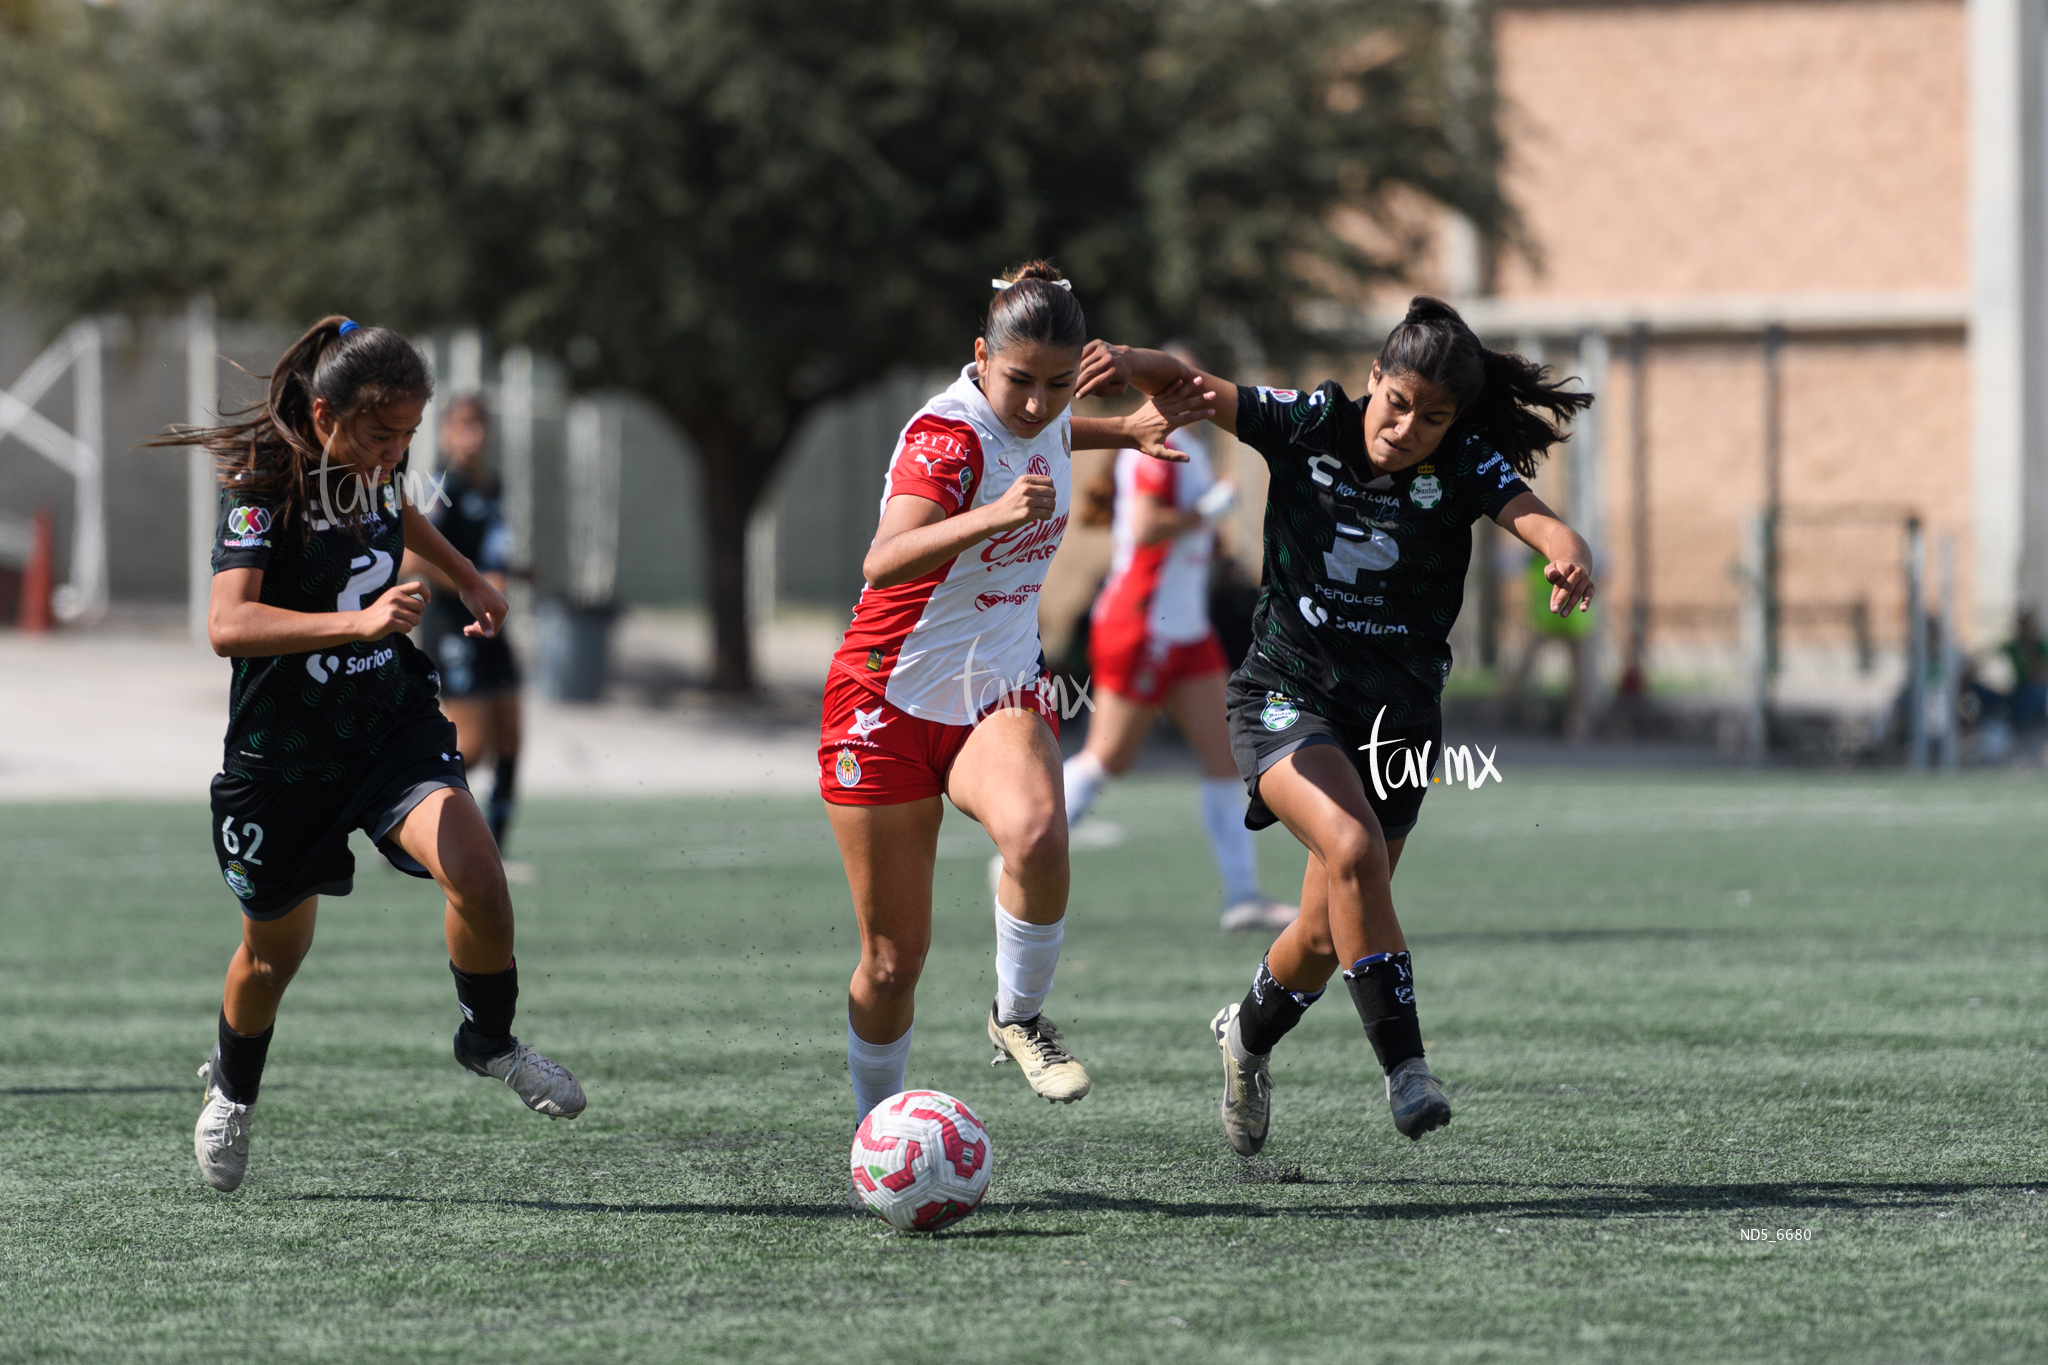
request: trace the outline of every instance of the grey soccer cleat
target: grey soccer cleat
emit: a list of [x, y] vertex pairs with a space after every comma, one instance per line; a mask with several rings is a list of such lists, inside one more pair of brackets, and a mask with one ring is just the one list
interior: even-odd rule
[[203, 1064], [197, 1073], [204, 1083], [203, 1107], [194, 1131], [194, 1151], [202, 1177], [208, 1185], [221, 1192], [233, 1192], [244, 1180], [248, 1160], [253, 1104], [237, 1104], [227, 1099], [213, 1080], [218, 1063], [217, 1054]]
[[1223, 1056], [1225, 1083], [1221, 1107], [1222, 1130], [1234, 1151], [1243, 1156], [1254, 1156], [1262, 1149], [1269, 1132], [1271, 1080], [1268, 1065], [1271, 1054], [1254, 1054], [1244, 1051], [1239, 1024], [1240, 1003], [1231, 1003], [1212, 1019], [1212, 1031]]
[[468, 1071], [505, 1082], [530, 1109], [550, 1117], [572, 1119], [584, 1110], [587, 1101], [579, 1084], [567, 1069], [514, 1038], [510, 1048], [494, 1057], [480, 1057], [465, 1048], [466, 1029], [457, 1029], [454, 1048], [456, 1058]]
[[1396, 1129], [1404, 1136], [1416, 1141], [1424, 1134], [1446, 1125], [1452, 1117], [1452, 1109], [1438, 1079], [1430, 1071], [1424, 1058], [1419, 1056], [1403, 1061], [1387, 1077], [1387, 1094]]

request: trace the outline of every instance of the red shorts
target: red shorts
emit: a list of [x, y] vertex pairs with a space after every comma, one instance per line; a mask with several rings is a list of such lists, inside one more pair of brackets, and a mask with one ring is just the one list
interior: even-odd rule
[[[827, 678], [823, 701], [819, 753], [820, 790], [824, 799], [831, 804], [880, 806], [904, 803], [943, 794], [950, 769], [975, 727], [919, 720], [888, 703], [884, 696], [834, 668]], [[1059, 734], [1058, 708], [1045, 693], [1034, 687], [1006, 697], [983, 714], [1013, 706], [1034, 710]]]
[[1094, 685], [1129, 700], [1153, 707], [1162, 704], [1169, 689], [1184, 679], [1215, 673], [1228, 673], [1231, 667], [1213, 630], [1196, 641], [1175, 644], [1136, 634], [1123, 638], [1091, 633], [1090, 661]]

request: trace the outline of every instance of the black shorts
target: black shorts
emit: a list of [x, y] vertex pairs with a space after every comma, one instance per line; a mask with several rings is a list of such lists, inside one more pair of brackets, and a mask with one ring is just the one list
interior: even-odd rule
[[1380, 725], [1376, 738], [1370, 717], [1363, 726], [1341, 725], [1307, 709], [1298, 698], [1252, 683], [1241, 670], [1228, 681], [1226, 700], [1231, 748], [1250, 798], [1244, 825], [1257, 831], [1278, 822], [1258, 794], [1260, 776], [1287, 755], [1313, 744], [1327, 744], [1342, 749], [1360, 775], [1368, 802], [1387, 840], [1402, 839], [1415, 828], [1433, 767], [1440, 761], [1442, 725], [1440, 714], [1427, 722], [1399, 727]]
[[345, 896], [352, 891], [355, 861], [348, 844], [349, 831], [362, 828], [397, 869], [422, 878], [431, 875], [388, 836], [429, 793], [442, 787], [468, 790], [454, 727], [437, 709], [419, 714], [392, 737], [369, 771], [359, 778], [333, 783], [273, 781], [222, 772], [211, 783], [212, 836], [223, 877], [247, 918], [260, 922], [278, 919], [311, 895]]
[[504, 634], [480, 639], [464, 635], [460, 627], [423, 631], [422, 645], [439, 672], [441, 697], [453, 700], [474, 699], [517, 688], [521, 680], [516, 659]]

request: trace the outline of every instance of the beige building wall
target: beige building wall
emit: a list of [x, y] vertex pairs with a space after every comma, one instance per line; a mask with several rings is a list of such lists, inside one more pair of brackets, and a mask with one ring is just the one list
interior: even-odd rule
[[[1859, 611], [1880, 647], [1895, 654], [1903, 640], [1902, 523], [1910, 511], [1953, 539], [1964, 613], [1971, 598], [1972, 467], [1970, 377], [1961, 316], [1969, 283], [1969, 35], [1963, 0], [1803, 0], [1775, 3], [1566, 3], [1503, 8], [1493, 29], [1511, 158], [1509, 184], [1530, 236], [1529, 254], [1503, 253], [1484, 291], [1502, 315], [1644, 317], [1652, 322], [1647, 353], [1647, 481], [1651, 674], [1673, 681], [1732, 678], [1740, 669], [1744, 537], [1765, 503], [1762, 318], [1832, 299], [1857, 316], [1899, 311], [1934, 323], [1790, 329], [1782, 351], [1783, 597], [1789, 683], [1804, 669], [1835, 679], [1854, 654]], [[1631, 401], [1627, 336], [1612, 335], [1599, 469], [1609, 646], [1623, 642], [1633, 596]]]

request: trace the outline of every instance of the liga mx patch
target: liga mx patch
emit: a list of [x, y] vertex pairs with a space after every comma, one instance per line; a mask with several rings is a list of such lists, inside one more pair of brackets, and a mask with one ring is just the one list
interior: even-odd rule
[[223, 871], [224, 880], [229, 887], [240, 899], [247, 900], [254, 896], [256, 889], [245, 867], [240, 860], [228, 862]]
[[857, 757], [848, 749], [841, 749], [838, 753], [835, 764], [835, 776], [842, 787], [849, 788], [857, 786], [861, 779], [861, 770]]

